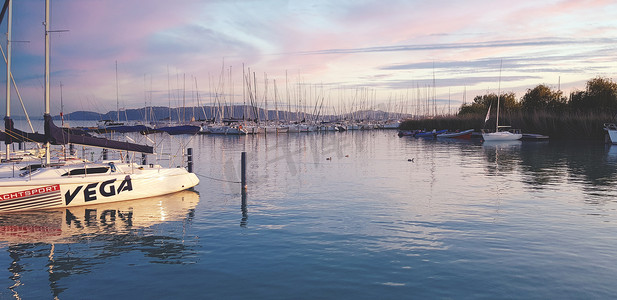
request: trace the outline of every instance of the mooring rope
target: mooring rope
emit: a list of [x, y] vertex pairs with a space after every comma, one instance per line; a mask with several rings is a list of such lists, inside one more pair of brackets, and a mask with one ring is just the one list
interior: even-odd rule
[[233, 183], [242, 183], [239, 181], [233, 181], [217, 178], [212, 177], [197, 173], [194, 172], [195, 175], [209, 179], [215, 180], [218, 181]]

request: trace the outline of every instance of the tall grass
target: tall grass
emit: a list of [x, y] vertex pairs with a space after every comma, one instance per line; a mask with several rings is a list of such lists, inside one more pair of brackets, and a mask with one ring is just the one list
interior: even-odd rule
[[[524, 133], [536, 133], [550, 136], [553, 139], [588, 139], [603, 140], [605, 133], [603, 129], [603, 124], [609, 122], [614, 122], [614, 116], [610, 113], [589, 113], [579, 112], [575, 113], [529, 112], [519, 112], [504, 113], [500, 115], [500, 125], [509, 125], [513, 128], [521, 129]], [[475, 114], [477, 115], [468, 114], [461, 116], [437, 117], [428, 119], [414, 120], [407, 120], [401, 123], [400, 128], [404, 130], [427, 129], [425, 130], [440, 129], [460, 130], [473, 129], [478, 131], [484, 128], [491, 129], [495, 129], [495, 117], [491, 118], [485, 125], [484, 119], [485, 115]]]

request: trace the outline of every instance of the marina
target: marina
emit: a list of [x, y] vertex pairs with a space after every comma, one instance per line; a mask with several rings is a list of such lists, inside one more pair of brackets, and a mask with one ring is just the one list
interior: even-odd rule
[[4, 0], [0, 14], [0, 30], [7, 33], [0, 46], [5, 65], [4, 125], [0, 135], [0, 299], [613, 299], [617, 293], [617, 86], [613, 79], [612, 29], [614, 4], [528, 1], [500, 5], [369, 1], [344, 3], [220, 1], [142, 2], [93, 3], [43, 0], [24, 2]]
[[[249, 296], [262, 299], [319, 298], [375, 299], [387, 294], [389, 298], [457, 298], [463, 294], [471, 298], [599, 298], [609, 298], [617, 292], [612, 283], [617, 264], [616, 221], [617, 150], [612, 144], [514, 141], [486, 144], [478, 140], [398, 138], [396, 131], [376, 130], [322, 133], [234, 136], [199, 135], [183, 139], [194, 150], [195, 172], [201, 181], [194, 189], [199, 199], [182, 200], [184, 196], [171, 195], [160, 200], [138, 200], [108, 204], [103, 208], [84, 206], [59, 211], [25, 212], [0, 215], [2, 298], [77, 298], [88, 292], [100, 297], [207, 298], [243, 299]], [[243, 194], [240, 182], [241, 152], [247, 152], [247, 190]], [[132, 206], [133, 217], [143, 221], [126, 222]], [[41, 216], [49, 216], [49, 221], [40, 221]], [[94, 285], [83, 282], [106, 282]]]
[[[152, 164], [148, 165], [143, 160], [141, 165], [134, 163], [135, 153], [154, 154], [154, 147], [129, 141], [120, 141], [110, 138], [93, 136], [81, 130], [56, 126], [50, 113], [51, 102], [50, 89], [50, 0], [45, 0], [44, 50], [45, 55], [44, 74], [44, 134], [27, 134], [14, 127], [14, 122], [11, 117], [11, 80], [6, 80], [6, 107], [5, 124], [2, 139], [6, 145], [1, 169], [13, 169], [0, 178], [0, 212], [24, 211], [116, 202], [166, 195], [192, 188], [199, 183], [199, 179], [192, 173], [182, 168], [175, 168]], [[103, 159], [98, 162], [91, 162], [84, 158], [67, 160], [66, 152], [68, 144], [103, 148]], [[31, 143], [41, 152], [40, 161], [28, 160], [23, 164], [24, 157], [12, 155], [13, 143]], [[12, 73], [11, 64], [11, 53], [12, 1], [7, 0], [3, 6], [0, 21], [7, 11], [8, 37], [6, 73], [8, 79]], [[127, 156], [115, 161], [110, 161], [105, 157], [109, 149], [126, 152]], [[52, 157], [52, 144], [61, 146], [63, 159], [52, 164], [59, 157]], [[129, 160], [128, 152], [133, 152], [133, 161]], [[33, 131], [32, 123], [28, 118], [28, 123]]]

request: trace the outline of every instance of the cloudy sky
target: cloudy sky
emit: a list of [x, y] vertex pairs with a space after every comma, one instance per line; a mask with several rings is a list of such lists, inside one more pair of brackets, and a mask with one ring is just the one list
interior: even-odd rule
[[[343, 1], [277, 0], [180, 0], [174, 1], [152, 0], [54, 0], [51, 4], [51, 29], [69, 31], [52, 33], [51, 85], [52, 89], [52, 115], [60, 112], [60, 83], [65, 111], [88, 110], [105, 112], [116, 109], [117, 97], [121, 107], [134, 108], [147, 105], [180, 106], [183, 95], [187, 104], [195, 103], [198, 93], [201, 103], [216, 101], [243, 103], [243, 65], [245, 74], [250, 71], [260, 104], [267, 97], [272, 109], [275, 89], [280, 105], [311, 105], [323, 97], [328, 105], [343, 111], [356, 108], [376, 106], [398, 110], [401, 104], [409, 105], [408, 112], [413, 112], [434, 97], [440, 105], [439, 111], [471, 101], [474, 96], [499, 90], [516, 92], [521, 97], [527, 89], [543, 84], [568, 92], [584, 89], [586, 81], [597, 76], [615, 78], [617, 70], [617, 7], [616, 1], [595, 0], [512, 1], [496, 0], [441, 1], [347, 0]], [[43, 110], [44, 0], [23, 0], [13, 3], [13, 73], [30, 114], [39, 115]], [[20, 105], [14, 104], [13, 115], [22, 115]], [[6, 15], [0, 27], [6, 33]], [[6, 51], [6, 38], [0, 43]], [[0, 76], [5, 83], [5, 71]]]

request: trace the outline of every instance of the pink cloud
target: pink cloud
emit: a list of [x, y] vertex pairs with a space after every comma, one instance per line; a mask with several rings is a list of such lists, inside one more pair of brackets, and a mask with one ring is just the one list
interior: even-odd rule
[[[296, 81], [299, 73], [304, 81], [312, 83], [349, 83], [377, 85], [390, 79], [413, 79], [431, 76], [422, 70], [382, 71], [381, 66], [432, 61], [478, 60], [489, 57], [515, 56], [537, 50], [541, 47], [491, 47], [459, 49], [434, 48], [427, 50], [380, 52], [352, 51], [363, 48], [408, 45], [432, 45], [485, 42], [561, 36], [565, 37], [592, 36], [614, 33], [611, 24], [605, 21], [612, 14], [606, 7], [614, 4], [610, 1], [562, 1], [558, 3], [497, 1], [379, 1], [344, 4], [333, 2], [309, 5], [305, 3], [282, 5], [273, 2], [255, 3], [250, 1], [226, 2], [190, 0], [170, 5], [169, 1], [121, 1], [85, 0], [85, 1], [52, 1], [52, 29], [69, 29], [69, 33], [52, 33], [52, 80], [56, 86], [59, 80], [64, 81], [66, 99], [82, 99], [80, 103], [101, 102], [100, 106], [115, 106], [115, 61], [118, 61], [121, 96], [132, 106], [142, 105], [144, 97], [144, 73], [153, 77], [152, 89], [159, 91], [157, 100], [167, 104], [167, 65], [171, 68], [171, 75], [184, 74], [197, 77], [205, 95], [209, 80], [217, 81], [223, 59], [227, 68], [232, 65], [236, 84], [240, 84], [242, 63], [256, 71], [260, 78], [264, 73], [281, 84], [286, 70]], [[19, 29], [16, 39], [29, 40], [29, 44], [17, 46], [22, 55], [42, 57], [42, 21], [44, 9], [41, 1], [15, 2], [14, 10], [22, 17], [14, 21]], [[31, 90], [24, 89], [40, 98], [40, 80], [30, 80]], [[345, 53], [319, 54], [301, 54], [330, 49], [351, 49]], [[568, 25], [568, 31], [564, 31], [562, 25]], [[603, 57], [599, 61], [611, 61]], [[454, 73], [458, 70], [443, 71]]]

